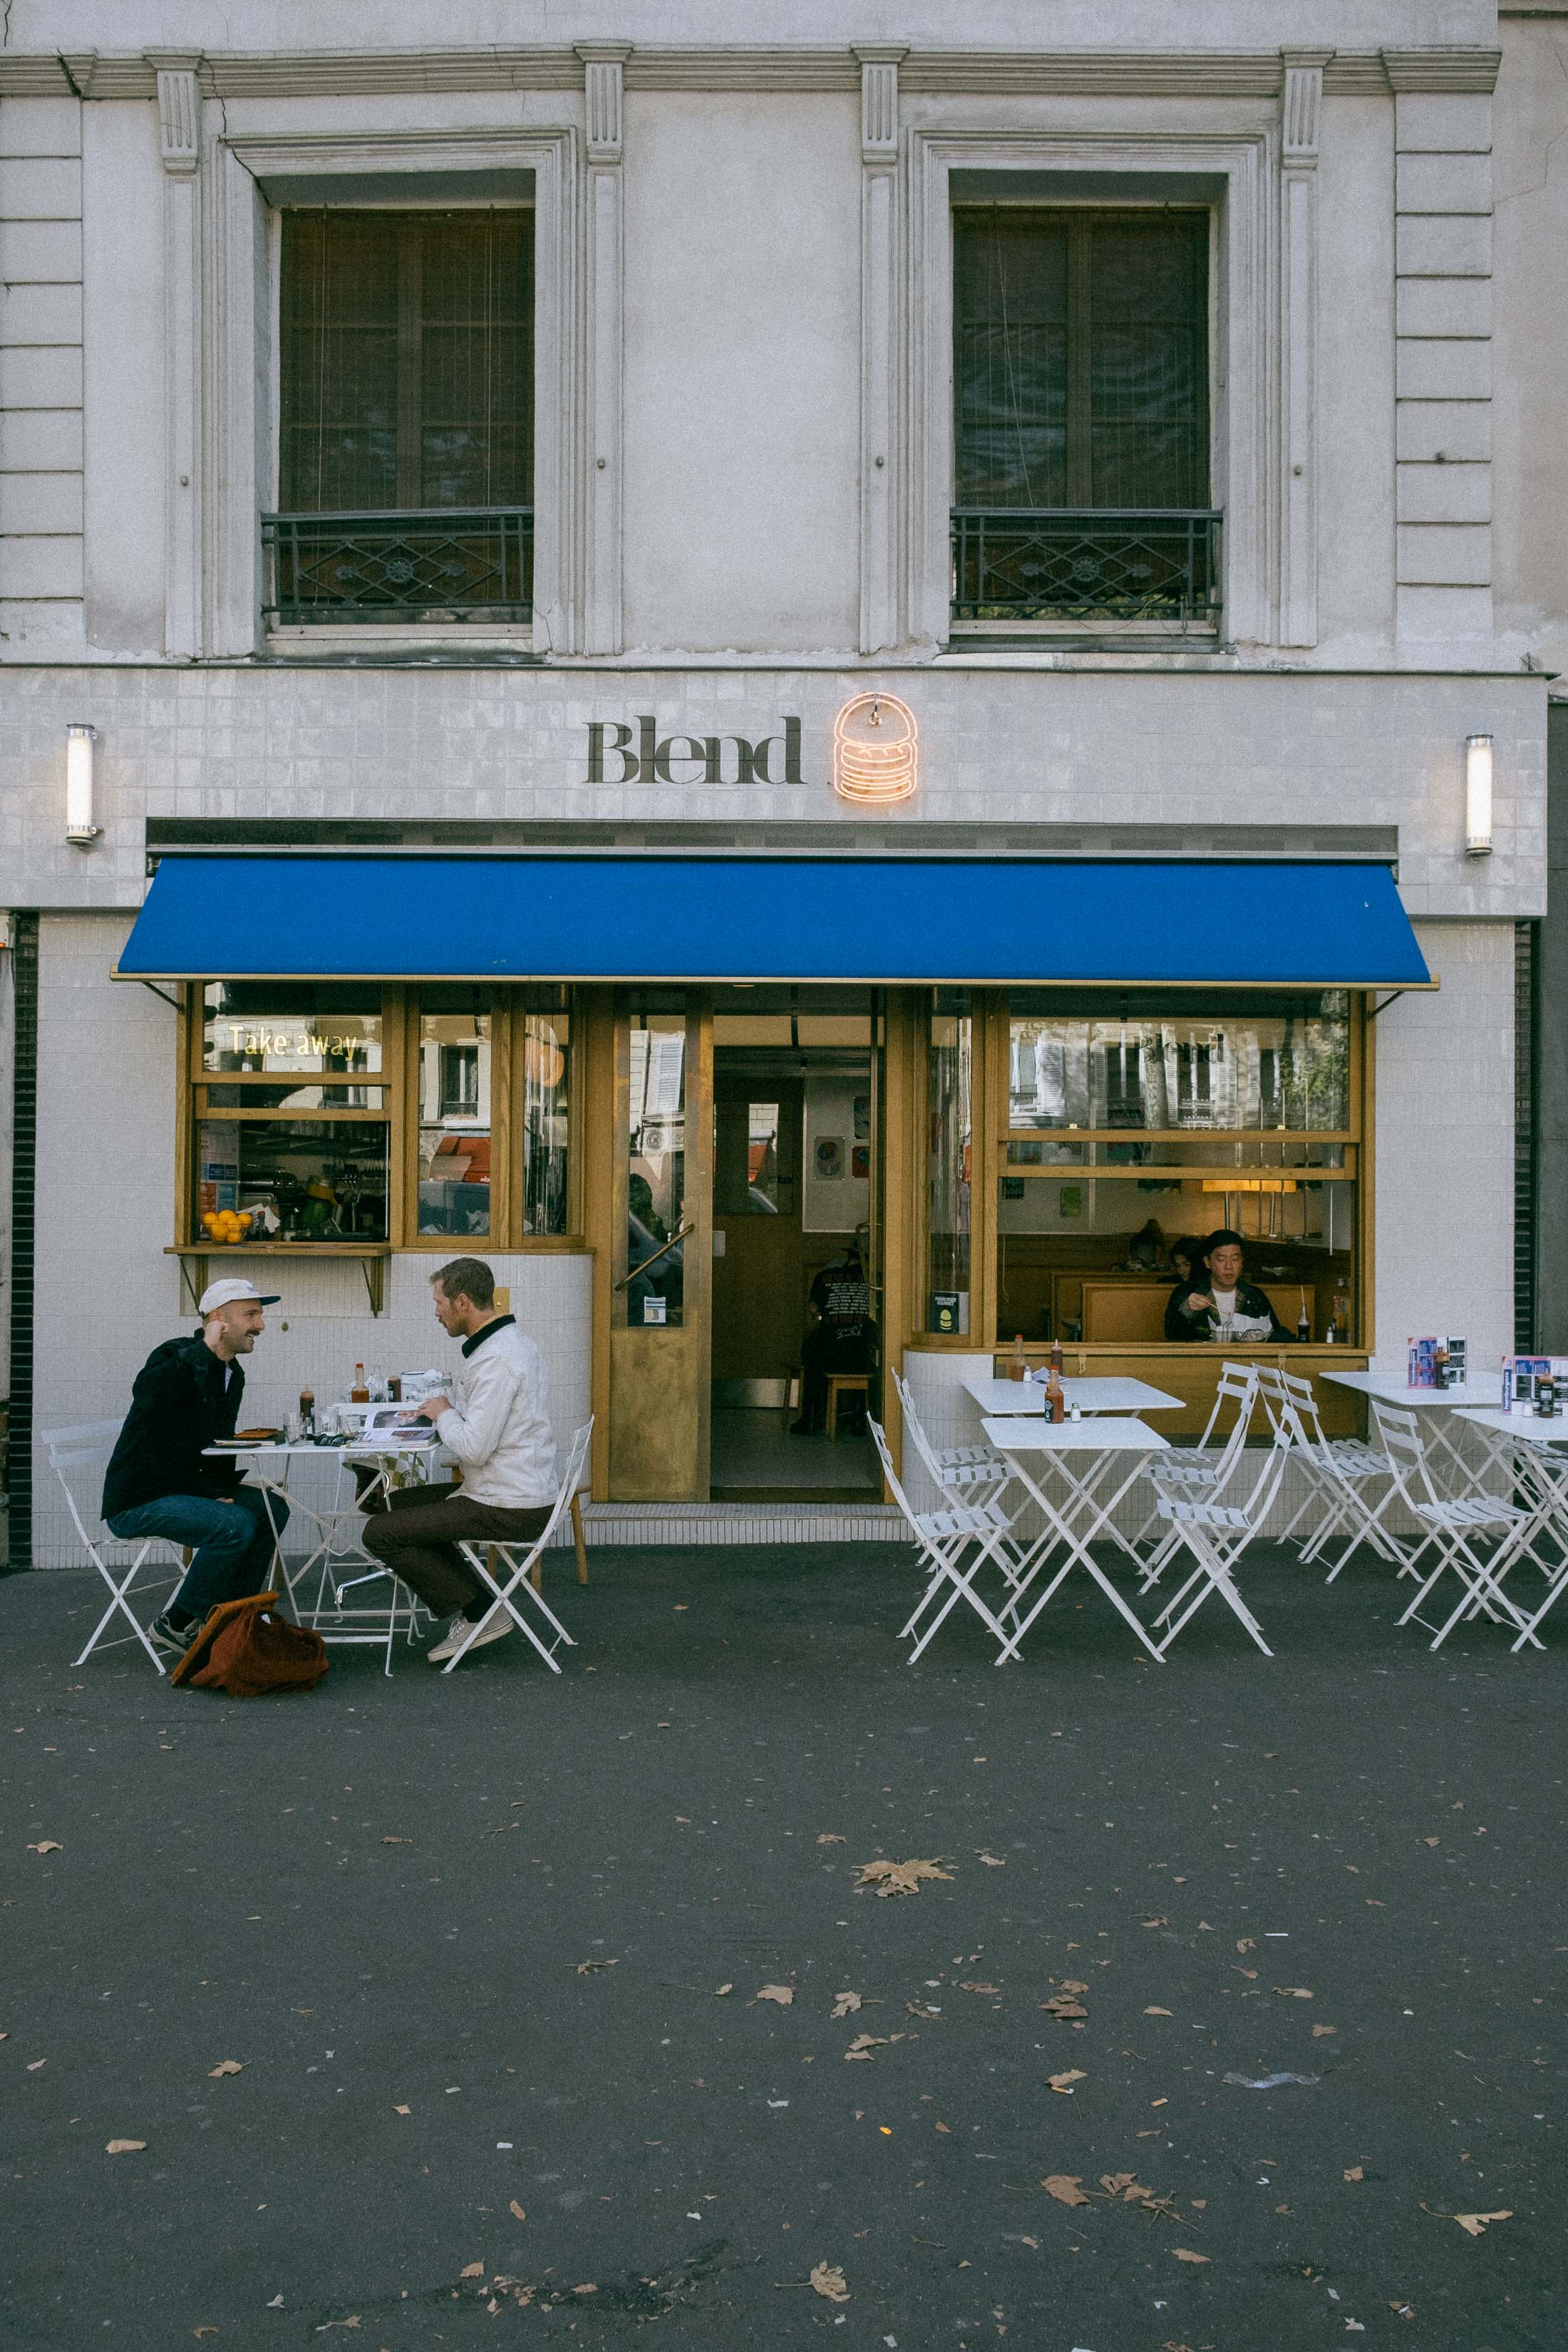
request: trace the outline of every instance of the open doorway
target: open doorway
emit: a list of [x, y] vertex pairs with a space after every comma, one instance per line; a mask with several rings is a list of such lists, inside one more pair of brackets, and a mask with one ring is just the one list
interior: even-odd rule
[[713, 1003], [713, 1214], [710, 1491], [715, 1501], [864, 1501], [880, 1494], [880, 1476], [864, 1421], [879, 1409], [876, 1273], [878, 1008], [870, 989], [759, 985], [716, 989]]

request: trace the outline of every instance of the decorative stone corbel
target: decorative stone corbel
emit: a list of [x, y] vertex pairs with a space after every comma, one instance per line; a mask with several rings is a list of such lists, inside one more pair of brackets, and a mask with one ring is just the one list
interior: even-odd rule
[[861, 247], [860, 651], [873, 654], [899, 642], [896, 514], [900, 454], [898, 431], [899, 64], [907, 51], [903, 47], [858, 46], [853, 49], [861, 68]]
[[192, 656], [202, 651], [202, 236], [201, 194], [202, 112], [198, 53], [155, 51], [145, 54], [156, 75], [160, 156], [164, 174], [165, 442], [165, 650]]
[[584, 63], [587, 166], [586, 395], [587, 517], [584, 594], [584, 651], [611, 655], [620, 650], [622, 638], [624, 203], [622, 179], [624, 143], [624, 61], [631, 50], [626, 44], [581, 44], [575, 52]]
[[1324, 68], [1332, 50], [1282, 51], [1280, 236], [1281, 363], [1281, 555], [1279, 608], [1280, 641], [1290, 646], [1311, 646], [1318, 639], [1318, 565], [1316, 428], [1317, 183]]

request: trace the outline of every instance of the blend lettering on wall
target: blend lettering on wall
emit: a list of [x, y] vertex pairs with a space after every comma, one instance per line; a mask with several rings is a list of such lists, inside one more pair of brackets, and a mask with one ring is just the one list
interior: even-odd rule
[[[801, 772], [802, 720], [797, 717], [783, 718], [783, 733], [752, 743], [743, 737], [677, 733], [659, 739], [655, 717], [644, 715], [635, 722], [589, 722], [588, 782], [593, 784], [660, 782], [678, 784], [798, 784], [804, 781]], [[606, 761], [618, 763], [617, 772], [606, 768]]]

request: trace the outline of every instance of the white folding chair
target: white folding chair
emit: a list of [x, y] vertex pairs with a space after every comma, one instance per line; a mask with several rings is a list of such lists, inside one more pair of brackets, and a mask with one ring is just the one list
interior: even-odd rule
[[1268, 1458], [1249, 1496], [1244, 1505], [1227, 1505], [1213, 1500], [1162, 1493], [1158, 1499], [1158, 1513], [1168, 1522], [1175, 1546], [1184, 1549], [1194, 1561], [1193, 1571], [1154, 1622], [1166, 1628], [1157, 1648], [1162, 1659], [1175, 1637], [1213, 1593], [1224, 1601], [1264, 1654], [1272, 1656], [1258, 1622], [1246, 1606], [1233, 1578], [1236, 1563], [1259, 1532], [1273, 1503], [1290, 1449], [1289, 1436], [1277, 1429]]
[[[915, 1637], [908, 1663], [915, 1664], [959, 1599], [973, 1609], [1004, 1647], [1010, 1638], [1002, 1622], [973, 1589], [973, 1580], [987, 1560], [994, 1560], [1015, 1595], [1018, 1582], [1005, 1548], [1013, 1522], [994, 1500], [973, 1504], [956, 1502], [939, 1511], [916, 1512], [895, 1472], [883, 1427], [868, 1415], [868, 1423], [889, 1487], [921, 1554], [928, 1580], [924, 1593], [900, 1633], [900, 1639]], [[973, 1548], [973, 1556], [964, 1567], [963, 1555]]]
[[[1176, 1547], [1162, 1501], [1163, 1496], [1181, 1494], [1194, 1499], [1217, 1500], [1232, 1478], [1247, 1440], [1258, 1392], [1258, 1367], [1227, 1360], [1220, 1369], [1214, 1404], [1196, 1449], [1161, 1452], [1149, 1458], [1145, 1473], [1154, 1488], [1155, 1505], [1133, 1541], [1140, 1546], [1157, 1537], [1146, 1570], [1143, 1589], [1148, 1591]], [[1226, 1402], [1235, 1405], [1235, 1421], [1222, 1441], [1217, 1427]]]
[[[1300, 1543], [1304, 1564], [1317, 1559], [1330, 1538], [1348, 1527], [1349, 1538], [1325, 1580], [1331, 1584], [1358, 1546], [1364, 1543], [1405, 1574], [1411, 1572], [1408, 1554], [1383, 1522], [1384, 1514], [1399, 1499], [1387, 1454], [1358, 1439], [1330, 1439], [1324, 1431], [1311, 1381], [1281, 1367], [1264, 1367], [1260, 1375], [1260, 1392], [1271, 1423], [1289, 1433], [1294, 1465], [1302, 1472], [1308, 1491], [1278, 1539]], [[1302, 1519], [1315, 1510], [1320, 1514], [1315, 1526], [1302, 1538], [1295, 1534]], [[1374, 1507], [1364, 1489], [1381, 1484], [1384, 1490]]]
[[[1456, 1497], [1439, 1497], [1429, 1475], [1416, 1414], [1373, 1400], [1379, 1438], [1400, 1496], [1426, 1536], [1411, 1558], [1414, 1565], [1432, 1546], [1438, 1558], [1399, 1621], [1402, 1625], [1413, 1620], [1434, 1631], [1419, 1612], [1446, 1572], [1452, 1570], [1463, 1587], [1461, 1597], [1443, 1624], [1436, 1630], [1430, 1646], [1435, 1651], [1461, 1619], [1479, 1612], [1506, 1622], [1541, 1648], [1523, 1614], [1501, 1590], [1501, 1579], [1523, 1549], [1536, 1514], [1500, 1497], [1482, 1494]], [[1489, 1538], [1493, 1547], [1490, 1559], [1483, 1559], [1476, 1546]]]
[[[561, 1645], [576, 1646], [573, 1638], [530, 1578], [582, 1484], [594, 1423], [592, 1416], [574, 1435], [564, 1471], [546, 1525], [536, 1538], [510, 1543], [463, 1541], [458, 1548], [468, 1563], [495, 1596], [495, 1606], [504, 1610], [553, 1673], [561, 1670], [552, 1652]], [[494, 1607], [481, 1619], [474, 1622], [442, 1670], [449, 1675], [462, 1657], [478, 1632], [496, 1615]], [[521, 1599], [545, 1620], [556, 1637], [549, 1643], [542, 1639], [516, 1604]], [[504, 1583], [492, 1567], [492, 1560], [500, 1565]]]
[[[63, 1490], [78, 1538], [113, 1597], [74, 1664], [80, 1666], [96, 1647], [112, 1647], [133, 1638], [139, 1642], [161, 1675], [166, 1673], [164, 1662], [129, 1603], [137, 1579], [153, 1556], [174, 1550], [176, 1557], [172, 1574], [161, 1556], [155, 1567], [171, 1591], [183, 1580], [185, 1570], [178, 1556], [179, 1548], [158, 1537], [118, 1538], [104, 1526], [96, 1499], [85, 1517], [75, 1486], [91, 1475], [99, 1486], [123, 1423], [112, 1420], [44, 1432], [39, 1439]], [[123, 1615], [131, 1632], [102, 1639], [116, 1613]], [[130, 1559], [122, 1576], [118, 1572], [114, 1555]], [[99, 1531], [89, 1533], [89, 1522]]]
[[934, 1448], [924, 1431], [907, 1382], [895, 1370], [891, 1376], [902, 1412], [904, 1426], [931, 1479], [942, 1493], [965, 1505], [988, 1492], [995, 1496], [1013, 1475], [1011, 1467], [995, 1449], [987, 1444]]

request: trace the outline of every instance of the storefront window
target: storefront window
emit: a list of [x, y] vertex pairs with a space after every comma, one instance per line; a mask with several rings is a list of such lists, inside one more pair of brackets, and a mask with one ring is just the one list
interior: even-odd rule
[[926, 1329], [934, 1333], [960, 1335], [970, 1331], [971, 1264], [970, 1260], [973, 1024], [965, 992], [941, 992], [931, 1013], [928, 1047], [927, 1298]]
[[483, 1239], [491, 1234], [490, 1180], [492, 1027], [489, 991], [456, 986], [421, 992], [418, 1035], [418, 1234]]
[[209, 1073], [252, 1073], [274, 1076], [293, 1073], [379, 1074], [382, 1067], [382, 1012], [380, 990], [314, 982], [209, 982], [204, 993], [201, 1068]]
[[1063, 1006], [1056, 992], [1017, 992], [1013, 994], [1009, 1045], [1009, 1126], [1018, 1129], [1343, 1131], [1349, 1124], [1350, 998], [1343, 991], [1287, 996], [1246, 1005], [1131, 993], [1092, 1014]]
[[196, 1179], [193, 1243], [227, 1239], [234, 1215], [245, 1221], [242, 1238], [250, 1243], [384, 1243], [388, 1237], [388, 1125], [384, 1119], [231, 1118], [208, 1115], [196, 1119]]
[[[997, 1196], [997, 1332], [1100, 1346], [1162, 1344], [1179, 1263], [1220, 1229], [1241, 1236], [1245, 1278], [1267, 1297], [1274, 1332], [1317, 1343], [1358, 1344], [1358, 1107], [1352, 999], [1346, 991], [1224, 997], [1184, 992], [1013, 991], [1009, 1010], [1007, 1135]], [[1226, 1331], [1201, 1318], [1177, 1327], [1184, 1344], [1245, 1345], [1257, 1330]]]
[[521, 1058], [521, 1105], [522, 1230], [525, 1236], [563, 1235], [568, 1229], [569, 1215], [567, 1182], [570, 1112], [570, 1019], [563, 1004], [544, 1001], [530, 1009], [526, 1004], [516, 1013], [516, 1051]]
[[636, 1013], [632, 1015], [627, 1038], [627, 1249], [626, 1278], [617, 1290], [629, 1326], [677, 1326], [682, 1321], [684, 1297], [683, 1238], [686, 1149], [687, 1023], [684, 1013]]

